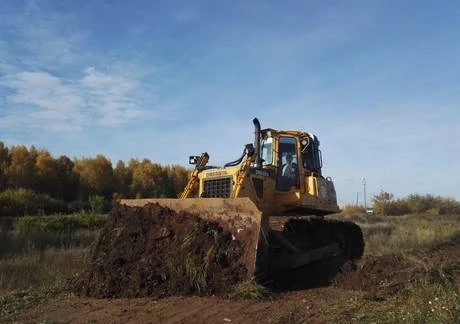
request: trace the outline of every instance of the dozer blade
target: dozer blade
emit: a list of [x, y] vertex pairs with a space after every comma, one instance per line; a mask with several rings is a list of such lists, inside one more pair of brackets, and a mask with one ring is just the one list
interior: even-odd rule
[[266, 265], [265, 257], [267, 254], [268, 244], [267, 240], [268, 234], [268, 222], [264, 221], [262, 214], [255, 205], [249, 198], [198, 198], [176, 199], [124, 199], [119, 203], [131, 207], [142, 207], [151, 203], [157, 203], [162, 206], [170, 208], [178, 213], [183, 212], [194, 214], [202, 219], [218, 223], [223, 229], [231, 233], [234, 239], [240, 243], [243, 249], [243, 256], [244, 264], [247, 270], [247, 280], [252, 279], [259, 272], [263, 272]]

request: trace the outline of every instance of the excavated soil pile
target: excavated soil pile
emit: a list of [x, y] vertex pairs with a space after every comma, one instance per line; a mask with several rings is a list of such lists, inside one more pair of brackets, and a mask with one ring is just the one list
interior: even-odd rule
[[427, 275], [435, 280], [439, 279], [452, 281], [456, 286], [460, 288], [460, 278], [458, 277], [460, 261], [460, 240], [442, 244], [436, 248], [425, 251], [417, 251], [401, 254], [386, 255], [378, 257], [367, 257], [338, 275], [335, 280], [335, 286], [340, 288], [347, 289], [365, 291], [371, 296], [378, 298], [384, 298], [396, 292], [413, 280], [423, 275]]
[[80, 295], [102, 298], [111, 297], [161, 297], [173, 295], [199, 294], [201, 295], [228, 292], [237, 283], [243, 280], [246, 274], [246, 270], [242, 262], [243, 251], [238, 241], [233, 239], [231, 234], [222, 230], [216, 223], [204, 220], [194, 215], [183, 212], [179, 213], [156, 204], [150, 204], [143, 207], [135, 207], [118, 206], [112, 210], [97, 242], [93, 249], [87, 272], [83, 274], [72, 283], [75, 291]]
[[369, 257], [357, 264], [352, 264], [352, 268], [338, 275], [335, 281], [335, 285], [340, 288], [365, 291], [371, 295], [380, 296], [388, 295], [394, 293], [401, 287], [422, 271], [421, 267], [413, 263], [401, 255], [387, 255], [380, 257]]

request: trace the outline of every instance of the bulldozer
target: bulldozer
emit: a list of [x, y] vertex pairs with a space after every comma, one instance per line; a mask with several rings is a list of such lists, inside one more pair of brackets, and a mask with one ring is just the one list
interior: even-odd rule
[[205, 220], [215, 222], [225, 230], [231, 233], [234, 240], [238, 240], [244, 249], [243, 257], [248, 279], [264, 280], [290, 269], [296, 269], [335, 256], [347, 259], [356, 259], [362, 257], [364, 250], [364, 243], [361, 229], [355, 224], [347, 221], [329, 220], [326, 216], [340, 212], [332, 179], [322, 175], [322, 158], [318, 137], [308, 132], [288, 130], [262, 129], [258, 119], [254, 117], [254, 143], [246, 144], [240, 158], [221, 167], [207, 165], [210, 157], [206, 152], [189, 158], [189, 162], [194, 168], [187, 184], [179, 198], [169, 199], [123, 199], [120, 203], [130, 208], [141, 207], [151, 203], [156, 203], [178, 212], [192, 213]]

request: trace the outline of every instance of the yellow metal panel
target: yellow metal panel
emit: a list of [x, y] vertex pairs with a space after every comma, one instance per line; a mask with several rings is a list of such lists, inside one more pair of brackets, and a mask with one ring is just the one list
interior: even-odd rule
[[317, 182], [317, 178], [313, 176], [308, 176], [307, 186], [308, 190], [307, 193], [310, 195], [317, 197], [318, 195], [318, 189]]

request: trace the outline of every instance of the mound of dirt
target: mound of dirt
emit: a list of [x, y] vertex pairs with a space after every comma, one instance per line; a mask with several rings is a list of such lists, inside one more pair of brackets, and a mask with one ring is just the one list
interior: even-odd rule
[[422, 251], [416, 251], [408, 253], [387, 255], [376, 257], [367, 257], [363, 259], [338, 275], [335, 279], [335, 286], [340, 288], [363, 291], [377, 299], [384, 298], [394, 293], [399, 290], [411, 281], [423, 275], [427, 275], [433, 278], [441, 276], [445, 279], [452, 281], [456, 281], [457, 276], [453, 275], [453, 272], [458, 271], [458, 262], [460, 262], [460, 242], [456, 241], [452, 241], [441, 245], [430, 250]]
[[398, 290], [400, 286], [410, 281], [412, 277], [416, 276], [422, 269], [405, 258], [401, 255], [387, 255], [380, 257], [368, 257], [348, 270], [338, 275], [335, 280], [335, 286], [345, 289], [365, 291], [374, 296], [391, 294]]
[[242, 262], [243, 250], [239, 242], [215, 223], [203, 220], [195, 215], [183, 212], [179, 213], [156, 204], [149, 204], [143, 207], [116, 206], [110, 213], [106, 223], [92, 252], [87, 271], [73, 280], [74, 291], [80, 295], [102, 298], [111, 297], [161, 297], [173, 295], [199, 294], [201, 295], [228, 292], [237, 283], [243, 280], [247, 271]]

